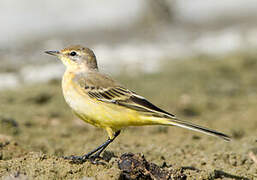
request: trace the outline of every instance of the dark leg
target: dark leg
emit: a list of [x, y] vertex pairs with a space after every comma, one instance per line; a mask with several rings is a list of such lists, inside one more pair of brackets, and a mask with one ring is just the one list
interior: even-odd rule
[[64, 159], [70, 159], [74, 161], [85, 161], [87, 159], [91, 159], [95, 160], [94, 159], [99, 157], [103, 150], [120, 134], [120, 131], [117, 131], [114, 136], [113, 139], [109, 139], [101, 145], [92, 151], [82, 156], [74, 156], [64, 157]]
[[120, 134], [120, 131], [117, 131], [115, 134], [113, 139], [108, 139], [104, 144], [100, 145], [103, 146], [103, 147], [99, 149], [96, 153], [97, 154], [94, 154], [92, 158], [98, 158], [105, 148]]

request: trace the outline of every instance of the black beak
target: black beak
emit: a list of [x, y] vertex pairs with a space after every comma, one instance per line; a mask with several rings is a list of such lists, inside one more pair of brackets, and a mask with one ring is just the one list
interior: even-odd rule
[[45, 51], [45, 53], [56, 56], [57, 56], [61, 53], [58, 51]]

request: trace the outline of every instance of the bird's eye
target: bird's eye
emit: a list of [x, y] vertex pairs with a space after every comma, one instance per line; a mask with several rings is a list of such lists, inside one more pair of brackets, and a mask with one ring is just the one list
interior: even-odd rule
[[74, 51], [73, 50], [70, 54], [70, 56], [76, 56], [78, 54]]

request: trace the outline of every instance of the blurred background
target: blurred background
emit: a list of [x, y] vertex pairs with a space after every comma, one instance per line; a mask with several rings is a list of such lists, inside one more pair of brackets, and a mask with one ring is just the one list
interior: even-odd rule
[[[187, 177], [191, 179], [257, 179], [257, 110], [257, 0], [251, 0], [143, 0], [74, 0], [0, 0], [0, 6], [0, 177], [26, 179], [88, 179], [93, 176], [97, 179], [119, 179], [122, 175], [116, 163], [121, 155], [128, 152], [143, 153], [148, 160], [173, 173], [173, 177]], [[107, 166], [96, 166], [89, 163], [78, 165], [71, 164], [59, 157], [70, 155], [81, 155], [95, 148], [106, 139], [106, 133], [81, 121], [71, 113], [70, 109], [63, 99], [60, 80], [65, 69], [61, 62], [56, 58], [43, 53], [47, 50], [58, 50], [74, 44], [78, 44], [89, 47], [95, 52], [100, 70], [112, 76], [130, 89], [135, 91], [166, 111], [176, 114], [179, 118], [226, 133], [233, 138], [232, 142], [226, 143], [222, 140], [179, 128], [158, 126], [150, 127], [132, 127], [125, 130], [106, 151], [113, 155]], [[182, 173], [182, 175], [176, 176], [174, 172]]]
[[74, 44], [80, 44], [92, 48], [97, 56], [101, 69], [107, 72], [116, 73], [133, 70], [148, 73], [154, 73], [159, 71], [159, 61], [163, 59], [170, 60], [180, 57], [187, 57], [202, 54], [220, 55], [237, 51], [255, 51], [257, 44], [257, 3], [253, 0], [226, 0], [214, 3], [210, 0], [196, 0], [192, 1], [180, 0], [135, 0], [125, 1], [109, 0], [108, 3], [101, 1], [78, 0], [74, 2], [69, 0], [57, 1], [46, 0], [42, 1], [27, 0], [23, 1], [15, 0], [1, 0], [0, 5], [0, 19], [2, 23], [0, 30], [0, 56], [1, 60], [0, 73], [0, 89], [17, 86], [23, 83], [31, 83], [60, 77], [65, 68], [53, 58], [44, 54], [44, 50], [55, 50]]

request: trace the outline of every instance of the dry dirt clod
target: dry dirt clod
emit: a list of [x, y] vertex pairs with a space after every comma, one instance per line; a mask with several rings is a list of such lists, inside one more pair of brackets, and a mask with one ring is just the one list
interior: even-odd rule
[[126, 153], [121, 156], [119, 161], [118, 164], [119, 169], [123, 171], [121, 172], [119, 180], [120, 179], [125, 180], [131, 179], [129, 180], [138, 179], [144, 179], [153, 180], [158, 179], [162, 180], [173, 179], [186, 179], [186, 175], [181, 173], [182, 174], [178, 174], [172, 171], [173, 170], [169, 171], [153, 163], [149, 163], [145, 158], [143, 154], [139, 154]]

